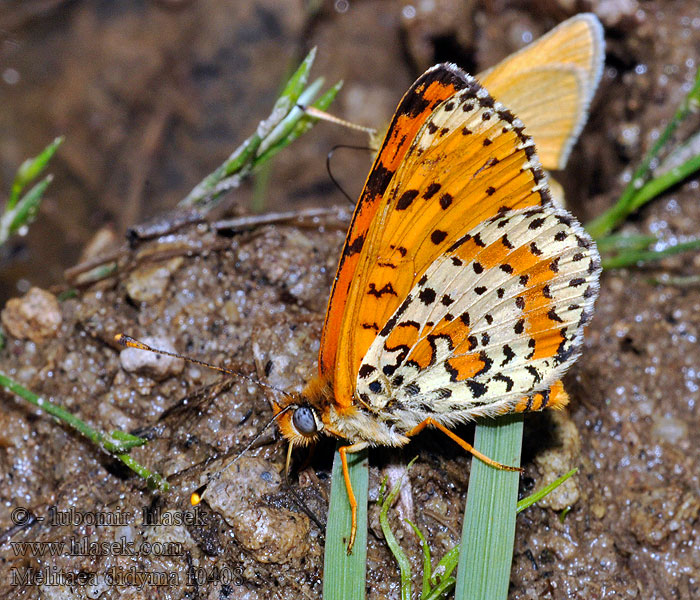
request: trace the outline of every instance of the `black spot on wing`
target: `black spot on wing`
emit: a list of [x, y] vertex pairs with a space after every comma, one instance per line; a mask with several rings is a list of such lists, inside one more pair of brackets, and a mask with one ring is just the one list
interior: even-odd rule
[[402, 211], [407, 209], [412, 203], [419, 194], [418, 190], [413, 189], [405, 191], [398, 200], [396, 206], [396, 210]]
[[435, 301], [436, 297], [436, 293], [433, 289], [429, 288], [425, 288], [420, 291], [419, 297], [420, 301], [427, 306], [431, 304]]
[[474, 398], [479, 398], [487, 393], [488, 389], [486, 384], [474, 381], [470, 379], [466, 381], [467, 385]]
[[366, 365], [362, 365], [359, 371], [359, 377], [363, 379], [368, 377], [377, 369], [373, 366], [369, 365], [365, 364]]
[[380, 382], [376, 380], [371, 382], [368, 386], [368, 387], [372, 392], [376, 394], [381, 392], [382, 390], [382, 386]]
[[412, 297], [409, 295], [399, 307], [392, 317], [388, 320], [378, 335], [385, 337], [393, 330], [397, 323], [399, 319], [407, 309], [410, 305], [412, 301]]
[[541, 382], [541, 378], [540, 374], [534, 366], [530, 365], [526, 365], [525, 368], [531, 375], [533, 379], [534, 384], [538, 384]]
[[380, 163], [377, 163], [370, 174], [368, 178], [363, 196], [363, 200], [368, 197], [372, 197], [384, 194], [394, 174], [394, 171], [388, 169]]
[[447, 232], [440, 230], [435, 230], [431, 233], [430, 237], [433, 244], [437, 245], [443, 242], [447, 236]]
[[381, 288], [377, 290], [375, 283], [369, 282], [369, 289], [367, 294], [380, 298], [387, 294], [394, 296], [398, 296], [390, 282], [386, 284]]
[[549, 268], [552, 272], [557, 273], [559, 272], [559, 265], [560, 257], [556, 257], [549, 265]]
[[352, 256], [359, 253], [362, 249], [365, 239], [363, 235], [359, 235], [346, 246], [344, 253], [344, 257]]
[[403, 388], [408, 396], [415, 396], [419, 394], [420, 394], [421, 390], [418, 384], [414, 383], [411, 383]]
[[486, 373], [492, 368], [493, 362], [489, 357], [486, 352], [482, 351], [479, 355], [480, 360], [485, 364], [479, 371], [474, 374], [474, 378], [475, 377], [482, 375]]
[[443, 210], [447, 209], [452, 203], [453, 201], [453, 197], [450, 193], [446, 193], [441, 196], [439, 201], [440, 205]]
[[516, 357], [516, 354], [508, 344], [504, 344], [503, 349], [504, 359], [499, 366], [504, 366], [508, 363], [514, 358]]
[[431, 199], [441, 188], [441, 184], [436, 182], [432, 182], [426, 189], [422, 197], [427, 200]]
[[513, 388], [514, 382], [510, 377], [506, 376], [501, 373], [497, 373], [497, 374], [493, 376], [493, 380], [502, 382], [506, 384], [506, 393], [510, 392]]
[[563, 323], [563, 321], [556, 312], [554, 307], [553, 307], [547, 312], [547, 317], [551, 320], [556, 322]]

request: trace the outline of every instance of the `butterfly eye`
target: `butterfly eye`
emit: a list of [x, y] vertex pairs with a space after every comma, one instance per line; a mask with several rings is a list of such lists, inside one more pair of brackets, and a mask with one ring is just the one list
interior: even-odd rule
[[294, 412], [292, 418], [293, 425], [299, 433], [305, 436], [313, 436], [318, 430], [313, 411], [311, 408], [304, 406], [300, 406]]

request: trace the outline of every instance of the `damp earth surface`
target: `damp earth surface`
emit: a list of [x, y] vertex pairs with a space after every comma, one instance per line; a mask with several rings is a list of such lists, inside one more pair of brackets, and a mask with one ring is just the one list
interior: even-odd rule
[[[7, 92], [6, 131], [32, 119], [25, 139], [49, 140], [61, 124], [69, 137], [67, 156], [56, 163], [57, 184], [37, 224], [39, 233], [13, 244], [18, 255], [42, 256], [47, 266], [38, 274], [23, 270], [21, 278], [40, 287], [16, 288], [16, 262], [4, 288], [23, 291], [1, 311], [6, 343], [0, 354], [0, 371], [104, 432], [129, 431], [149, 440], [129, 456], [172, 481], [170, 491], [158, 492], [92, 442], [6, 391], [0, 403], [0, 591], [7, 598], [143, 598], [318, 598], [322, 590], [323, 542], [333, 444], [327, 441], [294, 457], [290, 491], [283, 475], [287, 448], [270, 427], [222, 477], [195, 511], [188, 497], [218, 468], [259, 433], [270, 418], [270, 391], [197, 365], [122, 348], [113, 339], [121, 332], [251, 376], [282, 390], [299, 390], [314, 373], [326, 302], [350, 213], [346, 206], [324, 217], [230, 230], [198, 224], [123, 246], [119, 235], [107, 235], [117, 271], [90, 281], [73, 271], [67, 285], [59, 274], [65, 267], [100, 254], [89, 242], [95, 230], [109, 221], [119, 231], [163, 209], [186, 192], [265, 116], [261, 98], [272, 101], [281, 74], [278, 53], [299, 51], [301, 38], [320, 47], [316, 71], [347, 83], [336, 112], [374, 126], [387, 121], [402, 92], [426, 66], [448, 58], [477, 73], [570, 15], [570, 2], [541, 1], [527, 13], [511, 3], [463, 3], [447, 1], [410, 11], [400, 2], [336, 3], [314, 15], [270, 1], [232, 7], [230, 3], [153, 2], [113, 13], [79, 3], [52, 3], [32, 15], [15, 2], [0, 20], [22, 47], [44, 35], [46, 52], [65, 81], [32, 70], [41, 60], [41, 44], [32, 45], [30, 56], [19, 56], [11, 44], [2, 50], [25, 78]], [[518, 515], [510, 599], [569, 598], [692, 599], [700, 596], [700, 295], [690, 276], [700, 269], [698, 254], [684, 254], [638, 268], [604, 272], [594, 320], [587, 329], [584, 353], [564, 380], [572, 399], [566, 412], [527, 415], [520, 496], [526, 496], [575, 466], [579, 473], [546, 499]], [[696, 1], [638, 2], [587, 2], [604, 23], [608, 45], [606, 68], [588, 123], [565, 171], [554, 175], [564, 186], [571, 209], [584, 223], [612, 204], [645, 151], [681, 101], [700, 61], [700, 11]], [[402, 520], [411, 519], [424, 533], [436, 558], [458, 543], [471, 459], [437, 433], [425, 432], [403, 450], [375, 449], [370, 454], [370, 504], [367, 590], [369, 599], [398, 598], [398, 569], [380, 533], [377, 499], [383, 477], [407, 482], [389, 520], [419, 579], [422, 561], [418, 540]], [[333, 205], [343, 201], [324, 173], [325, 156], [332, 143], [349, 137], [319, 126], [277, 160], [266, 193], [269, 208]], [[699, 181], [696, 177], [673, 189], [630, 219], [622, 231], [658, 235], [666, 245], [696, 236], [700, 227]], [[363, 154], [340, 160], [342, 184], [355, 195], [370, 163]], [[0, 143], [3, 175], [28, 154], [16, 132], [14, 144]], [[54, 556], [37, 556], [9, 542], [58, 542], [66, 545]], [[45, 572], [45, 583], [26, 586], [12, 577], [29, 569]], [[102, 48], [97, 64], [77, 60], [79, 35], [87, 48]], [[232, 213], [246, 213], [251, 189], [235, 195]], [[148, 60], [118, 44], [126, 29]], [[56, 203], [69, 194], [80, 199], [72, 217]], [[59, 251], [40, 246], [41, 238], [69, 240]], [[96, 195], [112, 200], [95, 212], [84, 203]], [[160, 26], [161, 42], [146, 42], [148, 26]], [[150, 138], [130, 129], [124, 106]], [[156, 81], [170, 94], [159, 100], [147, 83]], [[183, 100], [183, 81], [197, 91], [190, 105]], [[237, 83], [234, 94], [221, 86], [224, 74]], [[127, 216], [115, 200], [130, 191]], [[222, 51], [232, 30], [237, 49]], [[48, 20], [60, 13], [60, 37]], [[239, 104], [223, 124], [232, 95]], [[61, 572], [85, 579], [60, 583]], [[67, 94], [67, 88], [87, 89], [93, 94]], [[113, 66], [115, 54], [133, 68]], [[179, 62], [172, 59], [184, 47], [190, 52]], [[58, 99], [44, 107], [48, 88]], [[407, 475], [404, 465], [419, 457]], [[471, 426], [458, 431], [469, 440]]]

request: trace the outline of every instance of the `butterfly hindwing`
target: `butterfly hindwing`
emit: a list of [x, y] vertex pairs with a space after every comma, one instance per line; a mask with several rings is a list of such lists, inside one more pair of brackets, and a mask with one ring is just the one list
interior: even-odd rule
[[405, 432], [429, 416], [448, 425], [481, 415], [492, 415], [514, 409], [523, 398], [549, 389], [577, 357], [584, 325], [592, 313], [600, 267], [599, 256], [589, 237], [565, 210], [550, 206], [507, 211], [466, 232], [445, 254], [435, 260], [372, 344], [361, 365], [357, 393], [366, 404]]

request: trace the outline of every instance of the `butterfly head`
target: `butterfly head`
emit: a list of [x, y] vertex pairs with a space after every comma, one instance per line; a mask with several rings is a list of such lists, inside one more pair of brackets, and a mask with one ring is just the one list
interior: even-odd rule
[[300, 394], [286, 394], [281, 402], [274, 405], [274, 413], [278, 415], [276, 419], [281, 433], [289, 441], [291, 446], [306, 446], [317, 441], [321, 434], [329, 432], [327, 419], [328, 415], [328, 404], [332, 394], [329, 385], [320, 378], [313, 378]]
[[317, 411], [301, 398], [296, 398], [294, 403], [290, 403], [283, 407], [278, 405], [275, 407], [276, 413], [284, 412], [276, 419], [281, 433], [289, 442], [293, 446], [305, 446], [314, 443], [318, 438], [324, 427], [323, 423]]

